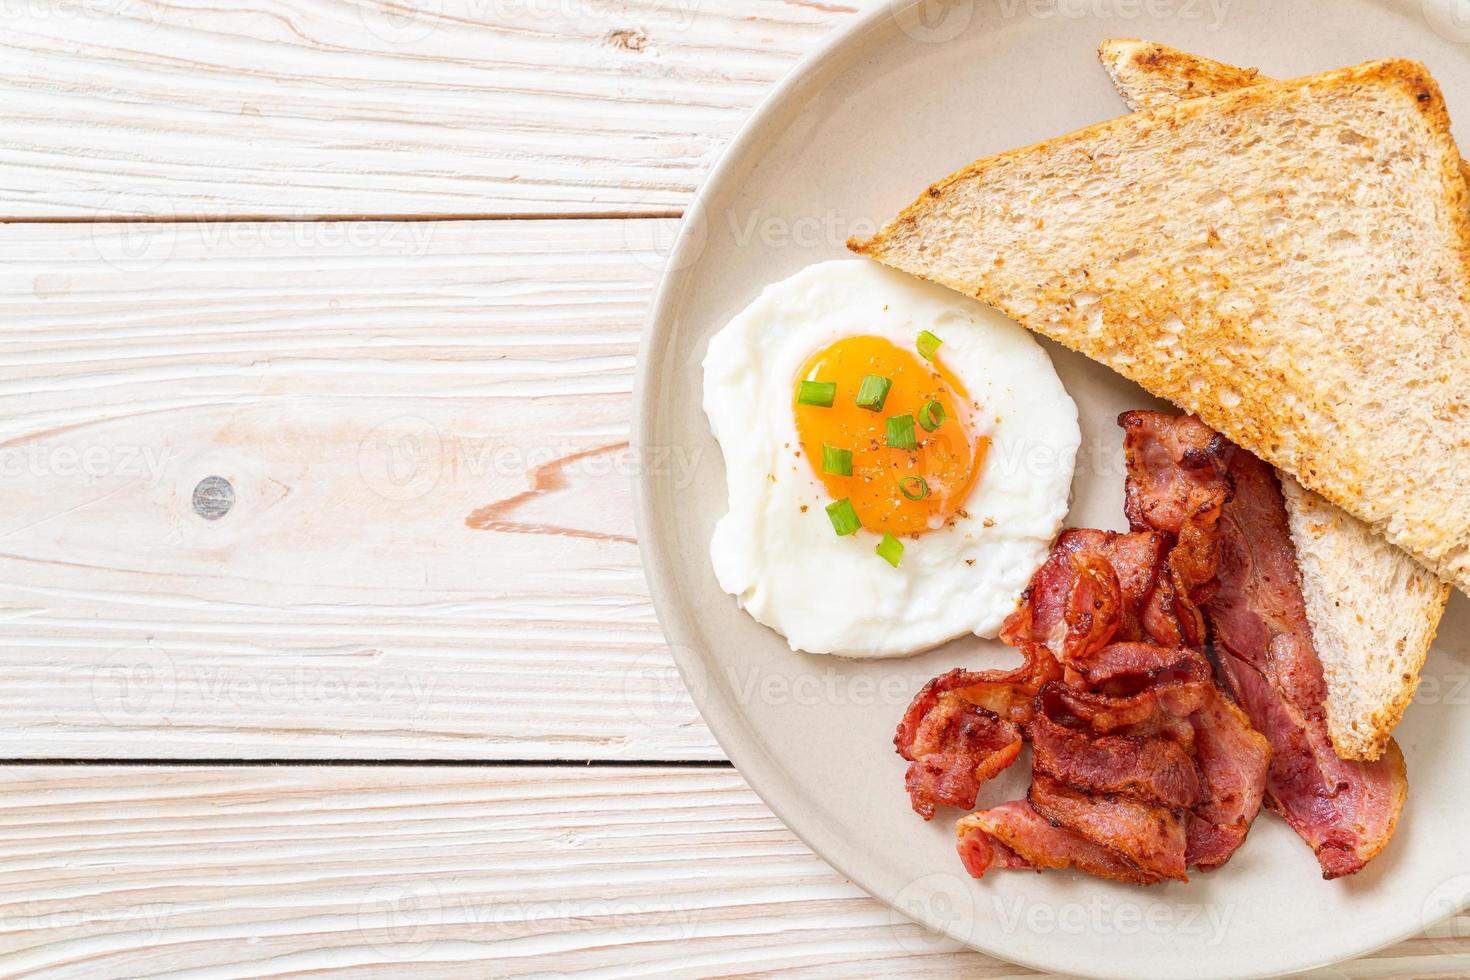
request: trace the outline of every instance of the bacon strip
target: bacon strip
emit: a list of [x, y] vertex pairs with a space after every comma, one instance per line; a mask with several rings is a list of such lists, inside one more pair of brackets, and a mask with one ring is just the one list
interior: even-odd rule
[[1125, 454], [1129, 473], [1125, 491], [1125, 512], [1134, 531], [1158, 531], [1178, 536], [1186, 524], [1223, 492], [1228, 497], [1229, 484], [1223, 477], [1223, 467], [1234, 447], [1226, 439], [1193, 416], [1177, 416], [1151, 411], [1123, 412], [1118, 421], [1125, 432]]
[[1373, 763], [1341, 760], [1334, 752], [1321, 718], [1304, 715], [1265, 680], [1255, 669], [1230, 655], [1221, 662], [1254, 724], [1269, 738], [1276, 753], [1268, 781], [1268, 806], [1281, 815], [1316, 853], [1325, 878], [1332, 879], [1357, 873], [1388, 844], [1408, 794], [1405, 766], [1399, 747], [1392, 742], [1381, 759]]
[[1144, 871], [1169, 880], [1187, 881], [1185, 857], [1187, 838], [1183, 812], [1147, 803], [1122, 795], [1087, 792], [1036, 772], [1027, 800], [1036, 811], [1052, 822], [1077, 832], [1089, 840], [1119, 854]]
[[1041, 695], [1040, 708], [1031, 729], [1035, 772], [1092, 792], [1124, 795], [1171, 808], [1190, 808], [1202, 798], [1200, 780], [1193, 759], [1185, 745], [1157, 734], [1121, 734], [1096, 735], [1089, 727], [1072, 727], [1078, 720], [1068, 714], [1055, 696], [1052, 685]]
[[1165, 536], [1150, 532], [1125, 534], [1088, 529], [1072, 529], [1062, 533], [1050, 556], [1033, 577], [1017, 609], [1001, 628], [1001, 640], [1014, 646], [1042, 645], [1066, 664], [1115, 641], [1144, 639], [1141, 617], [1158, 581], [1166, 552]]
[[[1206, 612], [1230, 595], [1219, 572], [1226, 553], [1224, 524], [1235, 492], [1229, 471], [1241, 452], [1197, 421], [1141, 412], [1122, 416], [1130, 468], [1127, 507], [1131, 533], [1076, 529], [1063, 534], [1002, 630], [1002, 639], [1026, 653], [1026, 664], [1011, 672], [955, 670], [929, 683], [912, 702], [894, 740], [909, 765], [906, 781], [914, 808], [928, 820], [939, 803], [973, 808], [981, 785], [1016, 760], [1023, 739], [1034, 744], [1032, 782], [1027, 798], [968, 815], [959, 822], [957, 847], [964, 865], [977, 878], [993, 867], [1034, 869], [1069, 868], [1138, 885], [1186, 879], [1190, 866], [1210, 870], [1224, 864], [1243, 842], [1277, 772], [1270, 741], [1252, 727], [1254, 718], [1226, 699], [1201, 648], [1207, 638]], [[1239, 680], [1247, 710], [1274, 687], [1246, 676]], [[1268, 633], [1239, 616], [1241, 632], [1257, 638]]]
[[1201, 801], [1193, 809], [1188, 825], [1187, 863], [1210, 871], [1226, 863], [1244, 840], [1263, 803], [1272, 753], [1269, 741], [1252, 727], [1244, 711], [1218, 695], [1189, 719], [1195, 730], [1195, 758], [1201, 782]]
[[1070, 714], [1086, 722], [1095, 733], [1104, 734], [1158, 722], [1161, 716], [1184, 719], [1201, 708], [1216, 693], [1210, 667], [1203, 656], [1192, 651], [1171, 651], [1181, 655], [1171, 668], [1152, 677], [1149, 685], [1136, 693], [1087, 691], [1074, 687], [1059, 685], [1048, 689], [1048, 695]]
[[1156, 884], [1165, 879], [1157, 873], [1139, 867], [1120, 854], [1077, 833], [1049, 822], [1024, 801], [1012, 801], [991, 809], [974, 813], [963, 818], [957, 823], [958, 850], [967, 870], [978, 879], [991, 867], [1049, 869], [1073, 868], [1099, 877], [1140, 885]]
[[[1401, 754], [1394, 745], [1379, 763], [1344, 762], [1337, 757], [1327, 735], [1323, 704], [1326, 692], [1305, 609], [1281, 491], [1275, 472], [1258, 458], [1213, 436], [1197, 419], [1139, 412], [1122, 416], [1129, 467], [1128, 512], [1132, 523], [1177, 536], [1179, 544], [1169, 556], [1181, 555], [1178, 581], [1202, 609], [1216, 637], [1221, 676], [1273, 752], [1267, 779], [1266, 805], [1281, 814], [1317, 855], [1326, 878], [1355, 873], [1383, 849], [1392, 833], [1408, 791]], [[1196, 849], [1210, 861], [1222, 848], [1222, 828], [1235, 823], [1202, 818], [1213, 826], [1195, 828]], [[1204, 567], [1214, 563], [1214, 581], [1202, 582]], [[1233, 736], [1236, 754], [1245, 754], [1245, 744]], [[1222, 503], [1222, 482], [1232, 489]]]
[[1220, 557], [1217, 524], [1233, 490], [1225, 471], [1236, 447], [1195, 418], [1135, 410], [1121, 415], [1118, 423], [1125, 429], [1125, 452], [1129, 474], [1125, 491], [1125, 511], [1135, 532], [1151, 530], [1168, 535], [1172, 542], [1159, 583], [1144, 616], [1149, 634], [1158, 642], [1200, 648], [1208, 638], [1201, 608], [1218, 586], [1217, 573]]
[[1090, 690], [1099, 690], [1115, 695], [1138, 693], [1162, 680], [1169, 681], [1199, 674], [1208, 679], [1208, 665], [1202, 656], [1183, 648], [1133, 642], [1121, 642], [1112, 644], [1070, 665], [1084, 687]]
[[1173, 808], [1192, 807], [1201, 797], [1200, 780], [1193, 759], [1183, 744], [1157, 735], [1122, 735], [1092, 736], [1067, 729], [1039, 716], [1033, 730], [1033, 747], [1036, 752], [1034, 771], [1092, 792], [1127, 796]]
[[910, 762], [904, 781], [914, 810], [926, 820], [932, 819], [937, 805], [973, 808], [981, 785], [1014, 763], [1020, 755], [1024, 725], [1031, 721], [1036, 693], [1045, 683], [1060, 675], [1060, 669], [1045, 650], [1031, 649], [1024, 664], [1012, 671], [973, 671], [957, 669], [930, 681], [914, 698], [897, 731], [894, 742], [900, 755]]

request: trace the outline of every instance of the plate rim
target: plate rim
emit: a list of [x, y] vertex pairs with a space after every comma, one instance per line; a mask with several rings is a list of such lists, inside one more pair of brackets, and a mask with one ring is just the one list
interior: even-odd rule
[[[759, 143], [770, 123], [790, 109], [807, 85], [828, 70], [877, 25], [929, 0], [875, 0], [874, 5], [836, 29], [801, 60], [758, 101], [719, 155], [678, 219], [678, 230], [660, 271], [653, 299], [641, 327], [634, 374], [630, 450], [636, 466], [631, 480], [635, 531], [641, 565], [655, 613], [680, 676], [708, 730], [747, 786], [813, 854], [890, 911], [924, 929], [933, 929], [895, 905], [862, 875], [855, 873], [786, 819], [777, 798], [784, 795], [779, 768], [767, 762], [758, 747], [740, 745], [735, 733], [747, 724], [742, 714], [711, 689], [695, 697], [701, 657], [691, 640], [688, 611], [673, 598], [677, 590], [652, 510], [658, 479], [643, 462], [658, 412], [650, 393], [657, 388], [651, 352], [679, 328], [673, 316], [690, 268], [696, 264], [704, 242], [697, 228], [712, 192], [723, 185]], [[1436, 919], [1325, 960], [1315, 960], [1268, 972], [1229, 971], [1208, 975], [1222, 980], [1271, 980], [1352, 961], [1406, 941], [1470, 909], [1470, 894], [1459, 907]], [[1016, 951], [979, 945], [970, 939], [940, 929], [934, 933], [999, 961], [1047, 973], [1056, 972], [1057, 964]], [[1103, 980], [1132, 980], [1132, 973], [1101, 971], [1085, 974]], [[1426, 6], [1439, 0], [1423, 0]]]

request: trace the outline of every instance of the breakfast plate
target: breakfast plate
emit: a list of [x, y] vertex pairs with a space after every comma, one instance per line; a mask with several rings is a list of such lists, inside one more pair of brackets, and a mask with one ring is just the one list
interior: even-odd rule
[[[1382, 855], [1355, 877], [1325, 882], [1312, 854], [1275, 815], [1263, 814], [1236, 857], [1220, 870], [1144, 889], [1065, 872], [968, 877], [955, 858], [953, 819], [918, 820], [903, 790], [904, 764], [893, 751], [894, 726], [924, 681], [956, 666], [991, 667], [1014, 662], [999, 642], [967, 638], [907, 659], [856, 660], [794, 652], [722, 590], [711, 561], [710, 539], [727, 506], [725, 465], [705, 413], [704, 362], [711, 338], [768, 286], [825, 260], [850, 258], [845, 240], [870, 235], [933, 180], [985, 155], [1040, 141], [1125, 111], [1094, 55], [1100, 40], [1139, 35], [1287, 78], [1376, 58], [1405, 56], [1426, 62], [1442, 86], [1452, 118], [1470, 120], [1470, 21], [1455, 2], [1394, 3], [1173, 0], [926, 0], [876, 4], [782, 83], [757, 111], [704, 185], [672, 247], [641, 350], [634, 439], [644, 465], [636, 482], [638, 531], [653, 597], [686, 685], [717, 739], [754, 789], [804, 841], [845, 875], [895, 910], [893, 941], [923, 952], [945, 937], [1037, 970], [1101, 977], [1269, 977], [1327, 965], [1412, 936], [1470, 904], [1470, 838], [1462, 832], [1470, 794], [1456, 758], [1470, 749], [1470, 602], [1453, 596], [1414, 703], [1395, 734], [1407, 761], [1412, 794], [1395, 836]], [[1068, 526], [1124, 529], [1121, 411], [1165, 406], [1103, 366], [1042, 341], [1079, 417], [1081, 432]], [[1008, 771], [983, 792], [996, 802], [1023, 794], [1025, 778]]]

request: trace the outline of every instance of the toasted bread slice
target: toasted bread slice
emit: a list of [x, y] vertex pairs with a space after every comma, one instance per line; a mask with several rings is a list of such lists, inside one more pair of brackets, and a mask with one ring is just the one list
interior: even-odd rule
[[1372, 62], [1288, 82], [1270, 82], [1122, 117], [1053, 140], [979, 161], [941, 181], [872, 238], [849, 245], [897, 269], [950, 286], [1103, 363], [1186, 409], [1388, 537], [1441, 577], [1470, 593], [1470, 422], [1470, 314], [1470, 216], [1444, 100], [1428, 70], [1413, 61]]
[[[1285, 476], [1283, 483], [1291, 531], [1298, 552], [1307, 609], [1328, 687], [1326, 707], [1329, 732], [1340, 757], [1376, 761], [1387, 748], [1391, 734], [1418, 687], [1419, 676], [1448, 600], [1449, 587], [1361, 522]], [[1208, 97], [1270, 80], [1254, 69], [1240, 68], [1158, 44], [1132, 39], [1115, 39], [1102, 42], [1098, 55], [1125, 101], [1134, 110], [1146, 110], [1192, 98]]]

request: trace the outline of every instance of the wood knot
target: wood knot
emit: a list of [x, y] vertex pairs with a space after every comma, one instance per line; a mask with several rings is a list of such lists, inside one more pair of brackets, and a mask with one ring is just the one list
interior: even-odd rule
[[649, 39], [646, 33], [640, 29], [613, 29], [605, 36], [604, 43], [610, 46], [636, 53], [642, 53], [647, 47]]
[[235, 501], [235, 493], [232, 486], [228, 480], [219, 476], [208, 476], [201, 480], [193, 490], [192, 503], [196, 512], [207, 521], [215, 521], [225, 516], [232, 508]]

